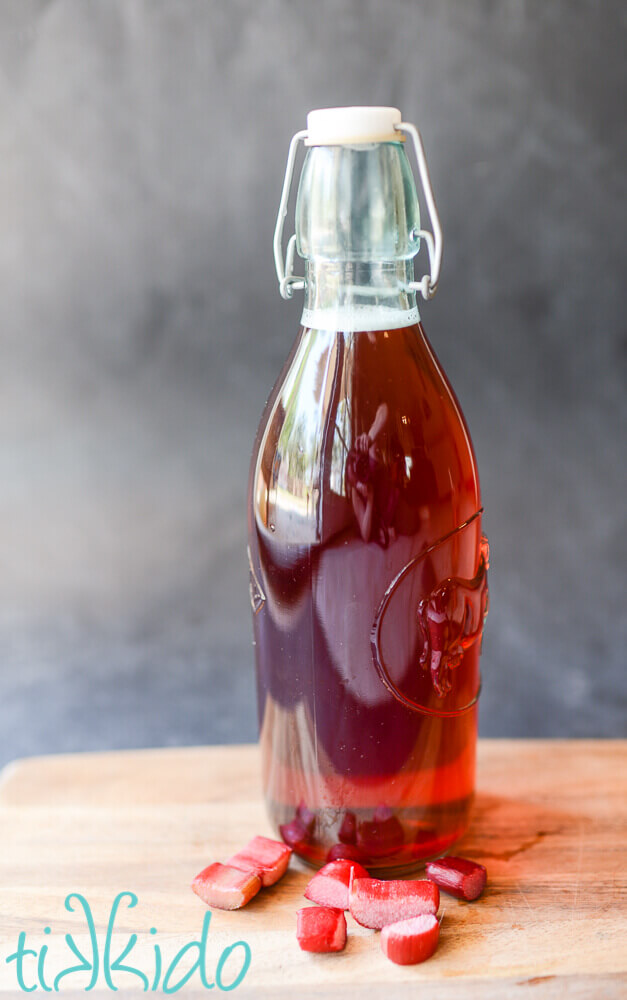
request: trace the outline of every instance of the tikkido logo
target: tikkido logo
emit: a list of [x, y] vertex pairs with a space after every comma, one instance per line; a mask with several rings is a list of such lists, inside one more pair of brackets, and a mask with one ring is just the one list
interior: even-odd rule
[[[99, 941], [91, 908], [86, 898], [78, 892], [69, 893], [64, 900], [65, 909], [72, 913], [82, 913], [85, 923], [75, 934], [65, 933], [64, 944], [53, 936], [38, 949], [27, 946], [26, 931], [20, 932], [15, 951], [4, 959], [10, 967], [14, 965], [17, 983], [21, 991], [29, 993], [39, 989], [48, 992], [69, 988], [86, 991], [105, 987], [113, 991], [130, 988], [133, 976], [135, 989], [141, 981], [144, 992], [158, 990], [164, 994], [176, 993], [192, 980], [208, 990], [232, 991], [242, 983], [251, 963], [251, 949], [247, 941], [239, 940], [222, 949], [212, 979], [208, 969], [208, 945], [211, 911], [206, 910], [199, 939], [186, 942], [167, 963], [161, 947], [154, 938], [158, 930], [153, 926], [149, 930], [152, 939], [142, 941], [135, 932], [120, 940], [125, 932], [114, 931], [119, 908], [125, 899], [129, 910], [137, 906], [138, 898], [132, 891], [122, 891], [115, 897], [110, 910], [103, 942]], [[141, 951], [143, 968], [126, 961], [137, 946], [137, 960]], [[42, 930], [45, 935], [52, 935], [51, 927], [47, 926]], [[80, 964], [71, 964], [77, 958]]]

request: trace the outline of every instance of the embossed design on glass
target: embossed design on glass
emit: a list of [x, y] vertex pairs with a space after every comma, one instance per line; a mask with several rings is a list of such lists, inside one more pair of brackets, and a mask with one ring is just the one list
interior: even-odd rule
[[487, 573], [489, 565], [489, 547], [487, 537], [482, 535], [479, 567], [476, 576], [471, 580], [448, 578], [432, 590], [428, 597], [422, 599], [418, 606], [418, 617], [424, 642], [419, 664], [430, 672], [433, 685], [438, 695], [442, 697], [449, 693], [452, 687], [451, 671], [458, 667], [466, 650], [481, 638], [489, 600]]
[[[466, 713], [475, 705], [480, 693], [480, 679], [477, 673], [476, 688], [470, 697], [447, 697], [454, 690], [450, 671], [460, 665], [466, 652], [481, 638], [488, 605], [487, 573], [489, 548], [485, 534], [478, 541], [476, 571], [470, 580], [448, 574], [438, 580], [438, 567], [459, 565], [459, 551], [473, 552], [482, 512], [480, 508], [465, 522], [412, 557], [391, 580], [376, 611], [371, 630], [371, 648], [374, 665], [383, 684], [398, 701], [410, 709], [428, 715], [452, 718]], [[428, 675], [437, 700], [420, 701], [406, 692], [415, 680], [412, 668], [407, 668], [403, 679], [394, 664], [394, 652], [386, 654], [382, 649], [382, 632], [391, 609], [400, 604], [405, 610], [415, 601], [419, 653], [413, 668]], [[438, 581], [425, 591], [425, 581], [434, 579]], [[405, 587], [405, 597], [400, 593]], [[419, 595], [415, 599], [408, 594]]]

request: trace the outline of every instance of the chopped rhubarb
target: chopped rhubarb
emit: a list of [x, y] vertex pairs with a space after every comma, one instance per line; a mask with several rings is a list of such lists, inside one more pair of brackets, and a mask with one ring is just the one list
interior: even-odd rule
[[279, 826], [279, 831], [285, 843], [292, 849], [297, 851], [305, 848], [308, 844], [310, 840], [309, 834], [307, 829], [301, 820], [297, 816], [289, 822]]
[[387, 925], [382, 929], [381, 938], [381, 948], [385, 955], [392, 961], [400, 965], [412, 965], [425, 961], [434, 953], [438, 945], [439, 933], [439, 921], [433, 914], [424, 914]]
[[344, 910], [348, 910], [349, 883], [352, 871], [355, 878], [368, 878], [368, 872], [358, 863], [348, 860], [338, 860], [327, 864], [317, 872], [309, 882], [304, 893], [306, 898], [323, 906], [336, 908]]
[[345, 948], [347, 932], [346, 919], [342, 910], [328, 907], [316, 907], [301, 908], [297, 913], [297, 940], [302, 950], [316, 953], [341, 951]]
[[296, 811], [296, 817], [303, 825], [307, 833], [312, 833], [315, 823], [316, 816], [314, 812], [308, 808], [304, 800], [301, 800]]
[[326, 859], [327, 863], [341, 859], [345, 859], [360, 862], [364, 859], [364, 855], [362, 851], [353, 844], [348, 844], [338, 843], [333, 845], [329, 850]]
[[378, 807], [371, 821], [363, 821], [358, 824], [356, 834], [356, 843], [363, 853], [375, 858], [382, 858], [397, 852], [404, 842], [404, 831], [399, 819], [395, 816], [385, 807]]
[[404, 919], [425, 914], [436, 914], [439, 903], [439, 891], [434, 882], [427, 880], [397, 880], [383, 881], [372, 878], [354, 878], [349, 890], [349, 909], [355, 920], [363, 926], [380, 929], [386, 925]]
[[286, 871], [292, 851], [290, 847], [278, 841], [261, 836], [255, 836], [245, 847], [230, 858], [226, 864], [243, 871], [253, 872], [258, 875], [264, 887], [272, 885], [278, 881]]
[[483, 865], [461, 857], [446, 857], [426, 864], [426, 875], [446, 892], [460, 899], [471, 901], [477, 899], [481, 894], [485, 886], [487, 878], [487, 871]]
[[343, 820], [338, 833], [338, 840], [347, 844], [354, 844], [356, 840], [357, 822], [355, 812], [347, 811], [344, 816]]
[[191, 886], [193, 890], [208, 906], [228, 910], [239, 909], [248, 903], [257, 893], [261, 887], [261, 879], [254, 872], [243, 872], [236, 868], [216, 862], [208, 866], [195, 877]]
[[421, 823], [417, 824], [408, 823], [406, 831], [407, 839], [412, 857], [418, 861], [423, 861], [427, 858], [432, 857], [440, 852], [442, 848], [441, 843], [441, 838], [435, 828], [427, 826]]

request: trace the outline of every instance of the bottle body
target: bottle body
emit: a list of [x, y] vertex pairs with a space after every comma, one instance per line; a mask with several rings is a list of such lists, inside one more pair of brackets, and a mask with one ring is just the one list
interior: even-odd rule
[[353, 856], [373, 871], [390, 874], [408, 872], [447, 849], [466, 828], [474, 787], [480, 638], [486, 606], [486, 553], [482, 545], [479, 484], [472, 446], [459, 405], [426, 338], [411, 300], [387, 312], [385, 308], [317, 309], [312, 295], [296, 343], [268, 402], [253, 452], [249, 491], [249, 551], [264, 791], [271, 819], [305, 860], [320, 866], [330, 856]]

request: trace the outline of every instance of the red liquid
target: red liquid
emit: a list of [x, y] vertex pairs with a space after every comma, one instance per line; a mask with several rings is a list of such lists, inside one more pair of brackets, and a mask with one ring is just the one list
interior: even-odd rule
[[419, 325], [389, 331], [345, 333], [303, 328], [267, 405], [253, 454], [249, 497], [251, 580], [264, 786], [268, 810], [276, 827], [290, 823], [286, 835], [301, 857], [318, 866], [338, 843], [372, 870], [397, 875], [446, 850], [465, 830], [475, 786], [476, 704], [452, 718], [430, 713], [455, 712], [472, 703], [478, 691], [480, 639], [487, 599], [485, 554], [482, 549], [479, 483], [471, 442], [457, 401]]

